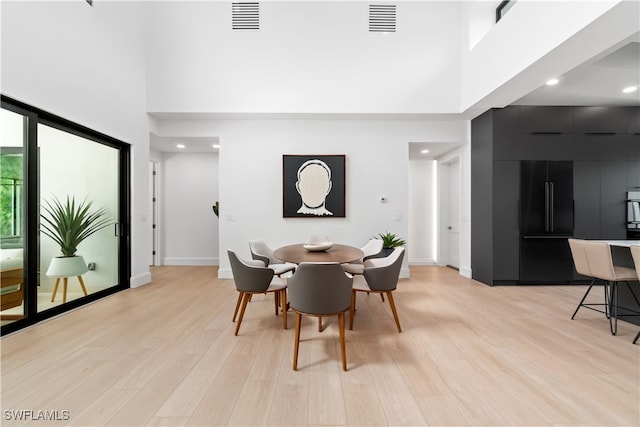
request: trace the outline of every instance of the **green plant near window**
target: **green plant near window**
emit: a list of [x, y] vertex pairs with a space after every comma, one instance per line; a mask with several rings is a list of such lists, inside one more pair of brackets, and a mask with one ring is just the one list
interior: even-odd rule
[[398, 247], [406, 245], [406, 241], [401, 238], [395, 234], [387, 231], [378, 235], [383, 242], [383, 248], [387, 249], [392, 248]]
[[218, 218], [219, 214], [219, 201], [216, 201], [214, 205], [212, 206], [214, 213]]
[[52, 201], [47, 201], [42, 205], [43, 213], [41, 213], [41, 232], [55, 241], [60, 247], [63, 258], [75, 256], [79, 244], [91, 235], [113, 223], [106, 208], [91, 211], [93, 202], [85, 199], [77, 203], [74, 197], [67, 196], [64, 203], [54, 197]]

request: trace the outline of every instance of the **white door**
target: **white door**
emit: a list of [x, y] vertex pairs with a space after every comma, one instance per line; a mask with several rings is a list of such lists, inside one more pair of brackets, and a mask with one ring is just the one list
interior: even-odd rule
[[449, 250], [448, 257], [448, 265], [459, 269], [459, 253], [460, 231], [460, 162], [456, 160], [449, 164], [448, 173], [449, 194], [448, 201], [448, 223], [447, 227], [448, 233], [448, 246]]
[[158, 211], [158, 177], [157, 175], [158, 171], [157, 162], [151, 161], [149, 167], [149, 193], [150, 197], [149, 202], [149, 211], [150, 209], [152, 219], [151, 224], [152, 230], [151, 234], [152, 238], [152, 250], [150, 254], [149, 263], [150, 266], [155, 266], [160, 265], [159, 260], [159, 256]]

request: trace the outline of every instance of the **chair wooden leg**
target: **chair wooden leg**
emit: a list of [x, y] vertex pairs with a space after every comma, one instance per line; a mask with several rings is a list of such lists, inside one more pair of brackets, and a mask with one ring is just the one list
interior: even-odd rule
[[380, 293], [380, 296], [383, 303], [385, 301], [384, 294], [382, 293]]
[[241, 309], [234, 335], [238, 336], [238, 333], [244, 314], [247, 304], [251, 298], [252, 294], [248, 293], [244, 293], [243, 296]]
[[391, 309], [399, 332], [402, 332], [394, 301], [392, 294], [392, 291], [386, 291]]
[[300, 335], [301, 323], [301, 314], [297, 312], [296, 313], [296, 319], [295, 332], [294, 345], [293, 366], [293, 370], [296, 371], [297, 369], [298, 354], [299, 346]]
[[274, 293], [273, 291], [274, 299], [274, 303], [275, 313], [276, 317], [278, 315], [279, 303], [280, 295], [280, 291], [275, 291]]
[[282, 307], [281, 314], [283, 318], [283, 327], [286, 331], [287, 327], [287, 312], [286, 308], [287, 302], [286, 289], [284, 289], [276, 293], [281, 293], [281, 297], [279, 298], [282, 304]]
[[318, 332], [322, 332], [323, 330], [322, 320], [322, 316], [318, 316]]
[[242, 300], [244, 292], [239, 292], [235, 309], [232, 322], [233, 321], [234, 323], [236, 321], [236, 317]]
[[339, 323], [340, 343], [341, 350], [342, 366], [343, 370], [347, 372], [346, 357], [345, 334], [345, 312], [342, 312], [338, 315], [339, 319]]
[[349, 329], [353, 331], [353, 325], [355, 312], [356, 292], [357, 291], [352, 290], [351, 302], [350, 309]]

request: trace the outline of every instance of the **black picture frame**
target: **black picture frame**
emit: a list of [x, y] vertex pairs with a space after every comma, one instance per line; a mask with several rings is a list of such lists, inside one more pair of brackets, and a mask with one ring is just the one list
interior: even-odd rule
[[[346, 216], [345, 206], [346, 194], [345, 190], [346, 164], [346, 155], [294, 155], [284, 154], [283, 159], [283, 218], [342, 218]], [[330, 189], [324, 197], [324, 203], [319, 205], [325, 190], [326, 180], [329, 176], [328, 172], [325, 179], [324, 172], [327, 168], [330, 172]], [[311, 203], [304, 203], [302, 193], [306, 194], [306, 199]], [[309, 187], [313, 194], [309, 197]]]

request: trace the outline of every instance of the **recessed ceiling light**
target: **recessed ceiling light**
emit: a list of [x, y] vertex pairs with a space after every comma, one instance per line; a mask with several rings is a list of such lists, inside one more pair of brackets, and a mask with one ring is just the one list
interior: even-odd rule
[[557, 85], [555, 84], [559, 83], [559, 79], [555, 78], [551, 78], [553, 79], [549, 79], [546, 83], [546, 85], [550, 86]]
[[215, 149], [219, 149], [220, 145], [219, 147], [219, 144], [214, 144], [211, 146]]
[[630, 86], [625, 88], [621, 91], [624, 93], [630, 93], [634, 92], [638, 90], [638, 87], [636, 86]]
[[420, 153], [424, 154], [429, 153], [429, 150], [428, 149], [424, 149], [420, 151], [422, 152]]
[[185, 148], [185, 145], [183, 144], [176, 144], [177, 149], [178, 148], [183, 149]]

